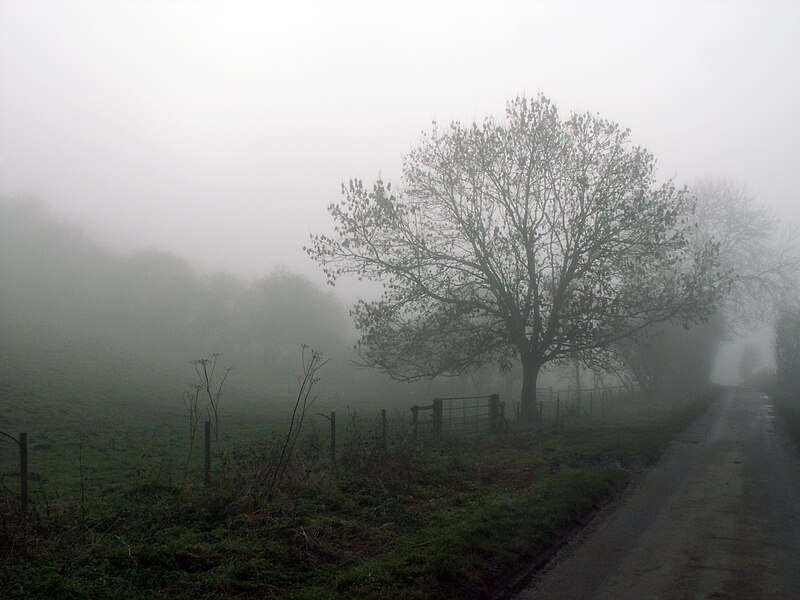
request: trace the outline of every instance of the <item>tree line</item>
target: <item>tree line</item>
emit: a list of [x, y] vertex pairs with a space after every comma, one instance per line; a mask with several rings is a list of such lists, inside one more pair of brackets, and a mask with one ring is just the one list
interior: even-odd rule
[[[349, 356], [352, 334], [345, 310], [336, 298], [303, 276], [281, 269], [249, 283], [225, 273], [203, 277], [186, 260], [159, 250], [145, 250], [128, 256], [112, 252], [92, 241], [81, 229], [59, 220], [40, 202], [0, 199], [0, 323], [6, 354], [37, 355], [55, 365], [67, 354], [81, 355], [84, 363], [93, 362], [97, 378], [109, 375], [110, 358], [137, 372], [144, 388], [150, 376], [146, 365], [161, 365], [174, 376], [193, 381], [190, 360], [220, 353], [225, 364], [235, 367], [231, 381], [234, 386], [246, 379], [270, 388], [293, 388], [302, 344], [307, 343], [332, 356]], [[181, 381], [175, 381], [176, 398], [180, 399]]]
[[[787, 377], [797, 300], [796, 281], [800, 261], [796, 236], [743, 187], [724, 180], [702, 180], [688, 188], [657, 178], [655, 156], [631, 142], [630, 131], [595, 114], [572, 114], [563, 119], [554, 104], [542, 95], [509, 101], [504, 119], [434, 127], [406, 157], [400, 182], [353, 180], [342, 186], [342, 200], [329, 206], [334, 232], [313, 235], [305, 251], [320, 264], [331, 283], [346, 275], [378, 281], [384, 286], [381, 297], [359, 301], [348, 313], [334, 296], [300, 275], [279, 269], [254, 282], [244, 282], [229, 274], [200, 277], [186, 260], [155, 249], [124, 256], [99, 247], [78, 228], [62, 223], [37, 202], [0, 200], [0, 327], [10, 350], [23, 353], [26, 338], [40, 340], [38, 352], [59, 339], [78, 348], [94, 347], [97, 360], [114, 353], [186, 370], [190, 360], [220, 353], [235, 370], [232, 385], [244, 379], [284, 389], [293, 387], [301, 345], [308, 344], [334, 359], [325, 383], [346, 398], [376, 390], [384, 398], [409, 396], [409, 387], [388, 385], [381, 373], [402, 382], [427, 381], [413, 390], [426, 396], [473, 391], [519, 394], [523, 418], [534, 419], [540, 373], [566, 369], [615, 375], [651, 391], [681, 391], [706, 384], [721, 342], [755, 324], [778, 318], [777, 367]], [[352, 359], [374, 371], [353, 369]]]
[[132, 401], [158, 404], [164, 409], [182, 409], [184, 386], [196, 382], [192, 361], [218, 354], [221, 367], [233, 367], [226, 387], [230, 408], [243, 396], [263, 405], [292, 398], [301, 369], [302, 346], [309, 345], [330, 359], [322, 391], [328, 401], [342, 406], [370, 401], [411, 400], [411, 396], [454, 395], [473, 385], [474, 379], [451, 379], [411, 386], [396, 384], [380, 373], [354, 366], [353, 346], [356, 335], [345, 307], [332, 293], [299, 274], [280, 268], [248, 283], [226, 272], [203, 277], [186, 259], [153, 248], [127, 255], [113, 252], [92, 240], [82, 229], [57, 218], [40, 200], [0, 198], [0, 337], [3, 341], [0, 380], [11, 382], [5, 396], [28, 397], [27, 382], [35, 382], [37, 389], [69, 390], [76, 403], [96, 394], [112, 400], [124, 397]]

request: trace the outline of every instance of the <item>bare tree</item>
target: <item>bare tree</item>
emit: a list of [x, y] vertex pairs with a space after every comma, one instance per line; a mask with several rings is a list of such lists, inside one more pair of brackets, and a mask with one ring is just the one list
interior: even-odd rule
[[694, 184], [691, 189], [697, 198], [691, 241], [696, 248], [702, 248], [711, 241], [717, 244], [719, 268], [731, 275], [731, 288], [729, 293], [720, 299], [713, 315], [702, 324], [695, 324], [688, 330], [678, 325], [659, 325], [645, 329], [619, 344], [620, 357], [643, 388], [681, 391], [706, 384], [710, 378], [715, 356], [725, 339], [756, 325], [768, 322], [775, 317], [776, 309], [795, 293], [800, 272], [800, 250], [795, 230], [780, 221], [771, 211], [758, 205], [745, 186], [723, 179], [717, 180], [707, 178]]
[[328, 208], [335, 222], [334, 236], [313, 235], [307, 251], [323, 268], [331, 282], [343, 274], [382, 281], [385, 289], [379, 301], [361, 302], [351, 311], [361, 335], [357, 348], [364, 363], [379, 367], [397, 379], [409, 380], [461, 372], [493, 360], [508, 368], [516, 360], [522, 365], [522, 418], [536, 419], [536, 381], [542, 366], [578, 355], [590, 362], [604, 359], [613, 342], [655, 322], [704, 317], [716, 299], [724, 279], [715, 269], [716, 248], [712, 242], [695, 249], [690, 243], [691, 198], [672, 184], [655, 185], [655, 159], [645, 149], [631, 145], [628, 130], [592, 114], [574, 114], [562, 122], [554, 105], [542, 95], [533, 100], [518, 98], [508, 103], [504, 123], [490, 118], [467, 127], [457, 122], [442, 130], [437, 125], [405, 159], [401, 189], [396, 191], [379, 179], [370, 191], [359, 179], [342, 188], [344, 199]]
[[732, 288], [720, 308], [730, 328], [737, 329], [744, 323], [757, 323], [773, 317], [778, 306], [795, 292], [800, 274], [800, 247], [796, 232], [791, 226], [785, 224], [769, 209], [757, 205], [755, 196], [749, 193], [746, 186], [728, 180], [707, 178], [694, 184], [691, 189], [698, 199], [695, 217], [695, 245], [700, 246], [713, 239], [718, 244], [720, 266], [733, 274]]

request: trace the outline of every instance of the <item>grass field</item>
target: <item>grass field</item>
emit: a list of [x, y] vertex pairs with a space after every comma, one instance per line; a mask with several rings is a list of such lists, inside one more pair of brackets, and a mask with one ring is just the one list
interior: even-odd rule
[[[329, 464], [324, 420], [308, 424], [282, 481], [269, 501], [264, 494], [278, 454], [286, 415], [235, 414], [223, 421], [221, 449], [216, 449], [214, 478], [211, 487], [200, 486], [200, 453], [196, 451], [186, 481], [187, 427], [180, 409], [122, 402], [114, 410], [70, 410], [19, 402], [5, 412], [16, 426], [30, 428], [33, 509], [25, 522], [16, 510], [13, 496], [5, 493], [0, 530], [0, 585], [8, 598], [216, 598], [220, 597], [353, 598], [399, 598], [482, 597], [515, 574], [625, 486], [632, 474], [655, 461], [670, 438], [706, 408], [711, 396], [673, 401], [632, 400], [592, 422], [563, 421], [501, 434], [458, 439], [412, 441], [404, 427], [405, 407], [389, 414], [393, 427], [387, 449], [374, 442], [374, 411], [361, 407], [345, 411], [336, 466]], [[3, 471], [13, 472], [13, 454], [3, 441]]]

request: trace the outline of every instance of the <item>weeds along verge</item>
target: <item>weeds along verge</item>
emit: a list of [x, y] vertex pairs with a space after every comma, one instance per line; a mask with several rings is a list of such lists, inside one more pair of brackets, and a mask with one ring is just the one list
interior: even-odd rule
[[[0, 587], [7, 598], [218, 598], [222, 597], [351, 598], [458, 598], [483, 596], [547, 548], [625, 485], [631, 473], [653, 461], [673, 434], [687, 425], [709, 403], [707, 399], [628, 411], [616, 422], [561, 424], [462, 439], [418, 439], [396, 432], [385, 441], [351, 412], [334, 463], [322, 438], [315, 430], [299, 437], [287, 461], [284, 434], [227, 451], [218, 457], [209, 485], [162, 476], [104, 494], [89, 493], [82, 502], [37, 499], [23, 518], [8, 490], [0, 495]], [[285, 466], [279, 486], [271, 486], [272, 475], [280, 464]]]
[[766, 388], [769, 392], [783, 418], [783, 420], [791, 434], [796, 440], [800, 441], [800, 393], [782, 389], [776, 386]]

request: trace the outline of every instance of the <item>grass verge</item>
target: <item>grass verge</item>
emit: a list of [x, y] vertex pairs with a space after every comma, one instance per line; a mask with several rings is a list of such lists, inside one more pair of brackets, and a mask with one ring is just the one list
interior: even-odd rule
[[776, 384], [768, 388], [777, 407], [780, 412], [784, 422], [795, 440], [800, 441], [800, 396], [791, 393], [778, 387]]
[[258, 452], [233, 459], [211, 488], [180, 487], [159, 482], [140, 483], [77, 503], [38, 502], [24, 522], [7, 497], [0, 513], [0, 586], [6, 598], [444, 598], [483, 597], [549, 547], [625, 486], [632, 474], [655, 461], [669, 440], [707, 407], [711, 396], [678, 403], [634, 402], [611, 418], [584, 422], [563, 422], [487, 438], [420, 443], [399, 437], [385, 450], [360, 439], [344, 445], [335, 469], [312, 449], [299, 452], [279, 496], [265, 504], [249, 473], [268, 465]]

